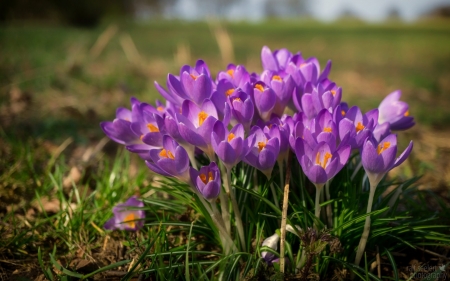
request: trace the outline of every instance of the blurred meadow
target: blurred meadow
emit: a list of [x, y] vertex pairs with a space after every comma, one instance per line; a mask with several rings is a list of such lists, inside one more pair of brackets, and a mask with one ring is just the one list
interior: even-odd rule
[[[420, 188], [436, 191], [448, 202], [450, 179], [450, 66], [450, 21], [443, 19], [425, 19], [408, 24], [397, 21], [370, 24], [355, 20], [342, 20], [328, 24], [310, 20], [273, 20], [258, 23], [210, 21], [196, 22], [160, 20], [141, 22], [124, 21], [111, 23], [104, 22], [91, 30], [66, 26], [24, 24], [0, 25], [0, 216], [3, 221], [0, 227], [0, 233], [8, 242], [0, 242], [0, 255], [3, 260], [36, 253], [38, 246], [58, 244], [58, 239], [47, 234], [40, 233], [43, 242], [29, 243], [9, 239], [18, 235], [16, 229], [30, 227], [39, 228], [32, 222], [41, 208], [48, 214], [60, 212], [63, 205], [60, 199], [53, 201], [51, 194], [63, 193], [70, 194], [72, 185], [79, 185], [81, 194], [89, 195], [97, 189], [97, 196], [104, 197], [97, 208], [103, 212], [139, 189], [142, 194], [151, 179], [149, 170], [134, 155], [125, 157], [124, 164], [109, 162], [117, 153], [119, 146], [106, 139], [99, 125], [100, 121], [113, 120], [116, 107], [129, 107], [131, 96], [149, 104], [160, 98], [153, 84], [155, 80], [165, 86], [167, 73], [177, 74], [183, 64], [193, 65], [197, 59], [205, 60], [213, 74], [225, 69], [228, 63], [244, 64], [250, 72], [261, 72], [260, 55], [262, 46], [267, 45], [272, 49], [287, 48], [292, 52], [301, 51], [304, 57], [316, 56], [323, 67], [328, 59], [333, 62], [330, 78], [343, 88], [343, 100], [366, 111], [377, 106], [386, 95], [397, 89], [402, 89], [402, 99], [410, 104], [410, 115], [415, 117], [416, 126], [400, 136], [404, 148], [411, 138], [414, 142], [414, 150], [407, 162], [393, 172], [404, 178], [423, 175], [419, 182]], [[130, 181], [131, 190], [115, 189], [117, 193], [109, 197], [100, 195], [113, 180], [108, 168], [123, 169], [122, 182]], [[89, 226], [94, 233], [107, 215], [97, 218], [94, 214]], [[69, 251], [86, 250], [86, 246], [68, 247]], [[89, 236], [76, 241], [93, 242], [93, 237]], [[71, 245], [62, 233], [59, 238]], [[57, 190], [55, 182], [61, 182], [61, 190]], [[430, 209], [439, 208], [430, 201]], [[99, 178], [104, 180], [104, 186], [98, 182]]]

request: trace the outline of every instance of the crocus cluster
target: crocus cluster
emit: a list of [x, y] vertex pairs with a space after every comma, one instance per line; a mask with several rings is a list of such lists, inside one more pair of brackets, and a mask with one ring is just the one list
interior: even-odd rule
[[[363, 114], [358, 106], [349, 107], [342, 99], [343, 89], [330, 79], [331, 61], [322, 69], [316, 57], [304, 58], [300, 52], [294, 54], [284, 48], [273, 52], [267, 47], [262, 47], [261, 58], [263, 69], [261, 73], [251, 73], [242, 65], [230, 64], [214, 78], [205, 62], [199, 59], [194, 66], [184, 65], [177, 74], [168, 74], [165, 87], [155, 81], [155, 87], [165, 101], [151, 105], [132, 98], [131, 109], [119, 108], [113, 121], [101, 123], [102, 130], [113, 140], [123, 145], [130, 151], [139, 155], [153, 172], [170, 177], [174, 177], [193, 186], [205, 199], [212, 200], [219, 196], [221, 189], [219, 162], [229, 170], [242, 161], [262, 172], [267, 178], [271, 178], [273, 169], [276, 164], [283, 166], [290, 151], [295, 154], [305, 175], [319, 189], [337, 174], [347, 162], [352, 151], [360, 151], [363, 165], [370, 177], [379, 177], [405, 160], [411, 150], [412, 143], [397, 160], [396, 135], [390, 130], [406, 130], [414, 124], [406, 103], [399, 101], [400, 91], [393, 92], [384, 99], [378, 108]], [[200, 153], [211, 160], [209, 166], [197, 168], [196, 156]]]

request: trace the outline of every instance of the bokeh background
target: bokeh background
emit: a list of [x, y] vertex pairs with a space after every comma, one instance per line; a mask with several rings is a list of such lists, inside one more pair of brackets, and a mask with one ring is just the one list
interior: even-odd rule
[[[197, 59], [205, 60], [214, 74], [225, 68], [228, 63], [243, 64], [252, 72], [261, 72], [260, 53], [262, 46], [267, 45], [272, 49], [287, 48], [292, 52], [302, 51], [304, 57], [316, 56], [323, 66], [330, 58], [333, 62], [330, 78], [343, 88], [343, 99], [351, 105], [359, 105], [366, 111], [377, 106], [386, 95], [397, 89], [402, 89], [402, 99], [410, 103], [410, 114], [416, 118], [417, 125], [409, 131], [400, 133], [401, 144], [405, 145], [411, 138], [415, 143], [414, 151], [407, 163], [393, 173], [403, 177], [422, 175], [421, 186], [447, 195], [450, 178], [450, 44], [450, 3], [446, 0], [366, 0], [362, 1], [336, 0], [331, 1], [295, 0], [226, 0], [129, 0], [66, 1], [50, 0], [2, 0], [0, 4], [0, 202], [21, 202], [23, 194], [35, 195], [30, 186], [40, 186], [37, 179], [23, 180], [30, 169], [45, 174], [49, 159], [54, 162], [62, 157], [73, 168], [67, 170], [68, 184], [82, 180], [94, 154], [108, 155], [114, 153], [118, 146], [106, 140], [99, 126], [100, 121], [113, 119], [117, 107], [129, 107], [129, 99], [133, 96], [150, 103], [159, 98], [153, 84], [155, 80], [164, 85], [168, 73], [177, 73], [183, 64], [194, 64]], [[34, 155], [33, 162], [25, 157], [31, 149]], [[11, 204], [1, 204], [0, 210], [7, 210]]]

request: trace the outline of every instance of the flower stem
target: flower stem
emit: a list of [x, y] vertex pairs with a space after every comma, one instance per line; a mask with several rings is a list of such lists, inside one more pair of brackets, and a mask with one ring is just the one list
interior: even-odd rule
[[231, 169], [226, 168], [227, 178], [226, 191], [229, 195], [231, 199], [233, 210], [235, 214], [235, 220], [238, 233], [243, 251], [246, 251], [246, 247], [245, 242], [243, 225], [241, 215], [238, 204], [235, 197], [234, 190], [232, 190], [231, 185]]
[[[326, 207], [326, 213], [328, 225], [329, 228], [332, 228], [333, 220], [332, 215], [332, 211], [331, 204], [328, 204]], [[329, 201], [331, 196], [330, 195], [330, 185], [333, 178], [332, 178], [326, 183], [325, 188], [325, 193], [326, 197], [325, 197], [327, 201]]]
[[237, 253], [237, 250], [230, 236], [227, 232], [223, 225], [223, 221], [222, 218], [219, 213], [216, 206], [213, 204], [209, 204], [197, 190], [196, 192], [198, 197], [203, 205], [210, 215], [211, 218], [214, 222], [219, 231], [220, 236], [223, 240], [222, 242], [225, 249], [225, 252], [228, 253], [232, 250]]
[[[290, 177], [291, 169], [290, 165], [291, 159], [291, 153], [289, 153], [286, 172], [286, 177], [284, 189], [283, 200], [283, 205], [282, 214], [281, 225], [280, 232], [281, 230], [280, 245], [280, 272], [284, 274], [285, 264], [285, 241], [286, 233], [287, 215], [288, 205], [289, 189]], [[281, 173], [279, 177], [282, 177]]]
[[315, 184], [316, 188], [315, 205], [315, 215], [318, 221], [320, 221], [320, 209], [321, 211], [320, 202], [321, 191], [322, 189], [324, 184]]
[[[356, 256], [355, 261], [355, 265], [357, 265], [358, 266], [360, 262], [363, 255], [370, 231], [370, 226], [371, 222], [370, 215], [366, 217], [363, 233], [360, 240], [358, 247]], [[370, 213], [372, 209], [372, 206], [376, 188], [378, 184], [372, 184], [371, 182], [370, 186], [369, 201], [368, 199], [367, 213]]]

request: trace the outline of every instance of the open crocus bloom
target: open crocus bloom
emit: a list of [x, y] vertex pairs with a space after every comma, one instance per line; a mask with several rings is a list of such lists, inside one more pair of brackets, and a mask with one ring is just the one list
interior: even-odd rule
[[346, 163], [350, 155], [351, 145], [344, 145], [335, 150], [333, 148], [334, 146], [324, 142], [320, 142], [312, 148], [306, 141], [301, 138], [297, 138], [295, 145], [295, 152], [302, 168], [306, 175], [312, 183], [319, 185], [323, 184], [336, 175], [343, 167]]
[[413, 145], [412, 140], [408, 146], [398, 158], [396, 158], [397, 150], [397, 138], [395, 134], [390, 134], [378, 143], [374, 138], [367, 138], [364, 143], [361, 150], [361, 158], [362, 164], [368, 176], [370, 183], [376, 186], [387, 172], [404, 162], [411, 152]]
[[124, 203], [116, 205], [113, 209], [113, 217], [105, 223], [104, 228], [110, 230], [118, 229], [121, 230], [136, 231], [142, 228], [144, 223], [145, 213], [142, 209], [136, 209], [139, 208], [143, 208], [144, 206], [143, 201], [138, 200], [135, 196], [131, 197]]
[[151, 161], [146, 161], [147, 166], [153, 171], [159, 174], [166, 176], [170, 176], [175, 177], [185, 182], [189, 182], [189, 157], [185, 149], [181, 146], [169, 136], [165, 135], [163, 138], [163, 149], [154, 149], [149, 152]]
[[203, 197], [208, 200], [212, 200], [218, 197], [220, 193], [221, 187], [221, 181], [220, 172], [215, 162], [211, 162], [210, 165], [203, 167], [198, 171], [190, 167], [190, 173], [191, 181]]
[[254, 126], [251, 130], [249, 137], [249, 150], [248, 154], [244, 157], [244, 162], [258, 169], [262, 172], [269, 178], [271, 177], [272, 170], [279, 154], [280, 148], [279, 139], [274, 136], [266, 135], [260, 127]]

